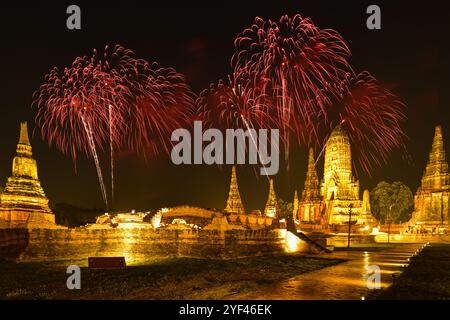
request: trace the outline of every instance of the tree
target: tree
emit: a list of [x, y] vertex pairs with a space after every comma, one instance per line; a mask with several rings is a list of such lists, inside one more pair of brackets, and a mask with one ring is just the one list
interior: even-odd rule
[[382, 224], [387, 223], [397, 223], [404, 222], [410, 219], [413, 203], [413, 195], [409, 187], [401, 182], [397, 181], [391, 184], [382, 180], [370, 193], [371, 208], [374, 215]]
[[293, 204], [290, 202], [284, 201], [283, 199], [279, 198], [278, 201], [279, 219], [291, 219], [293, 214]]

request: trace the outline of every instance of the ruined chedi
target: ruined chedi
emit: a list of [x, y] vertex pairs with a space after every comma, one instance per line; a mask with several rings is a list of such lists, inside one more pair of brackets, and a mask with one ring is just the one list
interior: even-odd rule
[[265, 207], [264, 211], [264, 215], [272, 218], [276, 218], [278, 214], [278, 202], [274, 187], [273, 180], [274, 179], [270, 179], [269, 188], [269, 192], [267, 201]]
[[55, 217], [48, 205], [48, 200], [38, 178], [37, 167], [36, 161], [32, 158], [32, 148], [29, 141], [26, 121], [22, 122], [20, 129], [20, 136], [16, 151], [17, 153], [13, 160], [12, 171], [12, 176], [8, 178], [5, 189], [0, 196], [0, 225], [8, 227], [26, 227], [30, 228], [37, 227], [51, 227], [55, 225]]
[[245, 214], [245, 211], [240, 195], [237, 182], [236, 167], [234, 166], [233, 165], [232, 170], [231, 179], [229, 193], [225, 209], [224, 211], [228, 213], [241, 214]]
[[450, 186], [450, 174], [444, 148], [441, 126], [436, 126], [435, 132], [429, 159], [422, 178], [421, 184], [416, 193], [414, 199], [414, 211], [410, 223], [428, 229], [432, 229], [440, 226], [444, 228], [448, 228], [450, 211], [449, 208]]
[[359, 220], [359, 221], [363, 221], [364, 223], [368, 225], [372, 225], [372, 226], [377, 224], [377, 222], [374, 216], [372, 215], [370, 201], [370, 193], [368, 189], [365, 189], [363, 193], [363, 198], [362, 203], [361, 214]]
[[312, 147], [309, 150], [307, 173], [301, 198], [298, 205], [298, 212], [297, 217], [300, 222], [315, 223], [321, 221], [323, 210], [323, 205], [322, 198], [320, 192], [319, 181], [315, 165], [314, 153]]

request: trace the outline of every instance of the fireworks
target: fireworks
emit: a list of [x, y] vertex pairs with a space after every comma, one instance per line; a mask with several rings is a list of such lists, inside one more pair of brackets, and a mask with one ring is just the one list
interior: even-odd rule
[[207, 127], [220, 128], [224, 130], [228, 128], [268, 128], [277, 127], [276, 118], [271, 116], [271, 109], [267, 103], [268, 98], [264, 93], [260, 92], [248, 81], [239, 81], [235, 80], [230, 76], [227, 82], [221, 80], [216, 84], [211, 84], [209, 88], [201, 92], [197, 101], [198, 111], [198, 115]]
[[346, 129], [353, 147], [358, 162], [363, 171], [370, 174], [371, 168], [375, 165], [379, 165], [383, 162], [386, 163], [391, 152], [394, 148], [403, 148], [405, 135], [401, 126], [402, 122], [406, 119], [404, 112], [405, 106], [399, 99], [369, 73], [366, 71], [354, 76], [345, 78], [341, 83], [338, 89], [341, 93], [339, 98], [328, 111], [329, 126], [325, 128], [327, 132], [336, 125], [340, 124]]
[[177, 125], [183, 117], [183, 111], [188, 111], [192, 106], [192, 95], [182, 76], [171, 69], [159, 68], [155, 62], [151, 64], [144, 60], [135, 58], [132, 51], [117, 45], [112, 48], [106, 47], [103, 54], [95, 50], [91, 56], [77, 57], [71, 66], [61, 71], [57, 68], [52, 69], [45, 77], [45, 82], [35, 94], [34, 103], [37, 107], [36, 122], [45, 140], [76, 160], [78, 152], [82, 152], [94, 159], [104, 201], [108, 207], [108, 199], [97, 152], [110, 147], [112, 192], [114, 184], [113, 167], [114, 150], [130, 149], [146, 156], [148, 150], [154, 151], [157, 139], [165, 145], [168, 138], [164, 132]]
[[[273, 111], [267, 103], [270, 99], [249, 81], [242, 79], [237, 80], [229, 75], [227, 83], [221, 80], [216, 84], [211, 84], [209, 88], [203, 91], [199, 96], [196, 103], [198, 107], [197, 116], [205, 125], [206, 127], [219, 129], [224, 132], [228, 129], [245, 129], [250, 133], [249, 142], [252, 148], [258, 149], [260, 141], [256, 133], [257, 129], [270, 129], [279, 127], [278, 118], [271, 113]], [[272, 152], [278, 152], [278, 145], [272, 145]]]
[[[336, 31], [328, 29], [320, 29], [308, 18], [304, 18], [297, 14], [292, 18], [286, 15], [275, 21], [256, 18], [254, 24], [239, 35], [235, 41], [236, 52], [231, 60], [235, 75], [240, 76], [244, 75], [252, 79], [255, 86], [261, 87], [264, 93], [273, 98], [273, 102], [283, 127], [284, 134], [288, 136], [290, 131], [287, 124], [290, 124], [295, 133], [306, 144], [314, 134], [315, 122], [320, 115], [326, 114], [326, 108], [331, 100], [328, 94], [335, 94], [333, 85], [352, 70], [347, 60], [351, 52], [342, 38]], [[285, 141], [289, 143], [289, 137]]]
[[149, 74], [142, 88], [145, 94], [138, 97], [133, 112], [128, 118], [130, 124], [127, 136], [127, 145], [130, 149], [135, 151], [147, 158], [163, 152], [169, 153], [171, 144], [170, 138], [172, 131], [178, 128], [183, 128], [189, 125], [195, 111], [194, 104], [194, 94], [186, 83], [184, 76], [177, 72], [172, 68], [159, 68]]
[[356, 75], [349, 63], [350, 51], [342, 37], [335, 30], [318, 28], [312, 21], [297, 14], [292, 17], [285, 15], [275, 21], [256, 18], [252, 26], [240, 33], [235, 41], [235, 53], [231, 59], [232, 73], [226, 81], [220, 81], [202, 92], [196, 100], [184, 77], [171, 68], [162, 68], [157, 65], [135, 57], [133, 52], [120, 46], [106, 47], [102, 54], [94, 50], [93, 55], [76, 58], [72, 65], [62, 70], [55, 68], [46, 75], [45, 82], [35, 94], [34, 103], [37, 107], [36, 122], [44, 139], [75, 160], [80, 152], [92, 157], [95, 163], [103, 197], [107, 205], [108, 199], [98, 153], [109, 150], [111, 173], [111, 194], [114, 195], [114, 158], [116, 153], [130, 151], [148, 158], [163, 152], [169, 153], [171, 133], [176, 129], [189, 127], [193, 119], [200, 118], [206, 127], [222, 129], [279, 129], [287, 161], [294, 136], [300, 145], [319, 146], [338, 123], [345, 127], [363, 170], [369, 173], [372, 166], [386, 161], [393, 148], [402, 147], [404, 134], [400, 125], [405, 118], [403, 111], [404, 106], [394, 95], [367, 72]]
[[319, 146], [337, 124], [341, 123], [346, 128], [357, 155], [358, 161], [365, 172], [369, 173], [372, 166], [386, 161], [393, 148], [402, 147], [404, 134], [400, 124], [405, 118], [403, 111], [404, 105], [389, 91], [366, 71], [356, 76], [348, 61], [350, 51], [342, 37], [334, 30], [317, 28], [312, 21], [297, 14], [291, 18], [286, 15], [275, 21], [256, 18], [254, 24], [240, 34], [235, 41], [236, 51], [232, 59], [232, 66], [236, 77], [248, 77], [255, 88], [259, 88], [267, 99], [266, 103], [278, 117], [285, 147], [286, 161], [292, 137], [296, 137], [300, 144]]

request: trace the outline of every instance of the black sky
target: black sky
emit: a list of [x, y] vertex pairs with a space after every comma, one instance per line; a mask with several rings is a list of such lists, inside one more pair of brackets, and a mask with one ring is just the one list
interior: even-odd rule
[[[34, 112], [31, 108], [31, 96], [41, 83], [46, 72], [54, 66], [63, 67], [70, 64], [76, 56], [91, 53], [92, 49], [118, 43], [135, 51], [138, 57], [159, 62], [162, 66], [172, 66], [186, 75], [189, 82], [196, 92], [227, 74], [235, 37], [242, 29], [251, 25], [255, 16], [276, 19], [281, 15], [298, 13], [311, 17], [319, 27], [335, 29], [345, 38], [353, 54], [351, 61], [356, 71], [368, 70], [381, 81], [391, 86], [408, 107], [405, 128], [408, 138], [408, 150], [413, 161], [409, 164], [399, 152], [393, 153], [390, 163], [373, 171], [372, 177], [360, 173], [362, 188], [372, 188], [380, 180], [400, 180], [406, 182], [415, 192], [427, 159], [435, 124], [443, 124], [447, 152], [450, 152], [449, 92], [450, 16], [444, 1], [430, 1], [414, 4], [408, 1], [308, 1], [294, 0], [260, 1], [212, 1], [191, 1], [127, 1], [65, 2], [3, 5], [0, 23], [1, 44], [0, 167], [0, 180], [3, 186], [11, 168], [11, 163], [18, 137], [19, 121], [28, 120], [33, 127]], [[114, 206], [120, 209], [148, 209], [181, 204], [189, 204], [207, 207], [223, 207], [226, 197], [230, 167], [185, 166], [175, 167], [167, 157], [147, 163], [131, 156], [117, 160], [117, 195]], [[54, 149], [50, 148], [36, 134], [32, 141], [41, 181], [52, 204], [63, 202], [89, 207], [103, 206], [93, 163], [84, 159], [77, 162], [77, 173], [71, 160]], [[246, 209], [263, 208], [267, 194], [268, 180], [255, 175], [251, 168], [238, 168], [241, 193]], [[282, 170], [275, 179], [276, 190], [281, 197], [291, 200], [293, 190], [302, 188], [306, 164], [306, 149], [294, 153], [289, 173]], [[66, 6], [77, 3], [82, 9], [82, 31], [70, 31], [66, 29]], [[382, 9], [382, 30], [371, 31], [366, 28], [366, 7], [374, 2]]]

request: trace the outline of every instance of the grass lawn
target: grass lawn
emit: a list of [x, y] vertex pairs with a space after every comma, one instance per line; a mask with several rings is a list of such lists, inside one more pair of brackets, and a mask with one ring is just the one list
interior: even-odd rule
[[409, 267], [394, 281], [393, 285], [374, 297], [377, 299], [439, 299], [450, 299], [450, 244], [432, 244], [427, 247], [416, 257], [412, 259]]
[[301, 274], [340, 263], [343, 260], [289, 255], [282, 255], [225, 260], [211, 260], [183, 258], [164, 260], [143, 266], [130, 266], [125, 269], [113, 270], [94, 270], [86, 268], [81, 268], [81, 290], [67, 290], [66, 283], [68, 275], [65, 267], [52, 264], [0, 262], [0, 299], [220, 299], [235, 293], [248, 291], [260, 285], [287, 279]]

